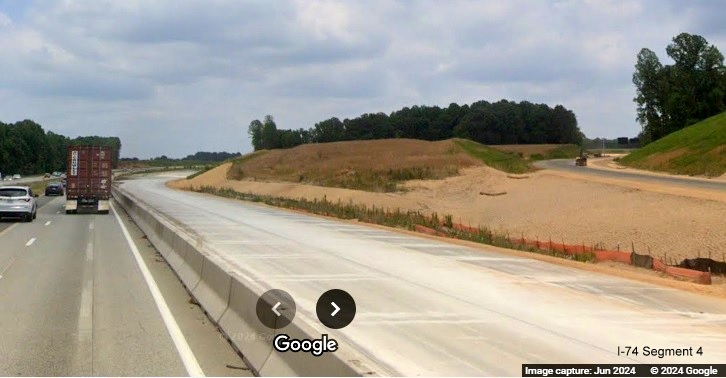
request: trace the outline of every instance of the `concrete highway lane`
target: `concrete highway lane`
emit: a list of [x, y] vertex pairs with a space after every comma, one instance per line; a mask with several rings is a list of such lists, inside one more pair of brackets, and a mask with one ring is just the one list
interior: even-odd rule
[[[250, 375], [244, 370], [230, 369], [225, 366], [245, 367], [241, 360], [195, 305], [189, 304], [189, 296], [164, 262], [160, 262], [136, 229], [121, 216], [132, 239], [139, 242], [129, 243], [115, 214], [102, 215], [88, 214], [66, 215], [62, 210], [64, 197], [41, 197], [42, 206], [34, 223], [18, 223], [0, 234], [0, 304], [0, 376], [148, 376], [223, 375]], [[194, 345], [191, 359], [181, 353], [180, 347], [171, 336], [173, 329], [162, 315], [160, 304], [153, 296], [132, 249], [132, 243], [145, 262], [161, 291], [177, 327], [183, 327], [188, 345]]]
[[[168, 189], [164, 183], [168, 178], [147, 178], [122, 182], [121, 188], [181, 225], [205, 245], [205, 253], [216, 253], [242, 277], [271, 289], [283, 289], [293, 296], [298, 311], [294, 321], [306, 321], [321, 332], [364, 354], [394, 375], [520, 376], [522, 363], [718, 363], [726, 360], [726, 301], [505, 254], [489, 249], [468, 247], [352, 223], [299, 214], [240, 201]], [[331, 289], [344, 289], [355, 299], [357, 310], [353, 323], [336, 331], [323, 326], [316, 316], [316, 304], [320, 295]], [[618, 347], [659, 348], [702, 348], [703, 355], [661, 358], [643, 355], [618, 355]]]
[[662, 175], [654, 175], [635, 172], [598, 169], [587, 167], [579, 167], [574, 165], [574, 159], [556, 159], [536, 162], [534, 165], [539, 168], [575, 173], [587, 176], [627, 180], [687, 188], [696, 189], [703, 189], [724, 192], [726, 192], [726, 182], [712, 180]]

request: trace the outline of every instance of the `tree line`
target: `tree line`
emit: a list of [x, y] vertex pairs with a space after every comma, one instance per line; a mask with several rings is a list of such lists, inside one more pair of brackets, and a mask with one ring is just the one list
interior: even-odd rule
[[183, 161], [189, 161], [212, 162], [221, 162], [233, 158], [242, 156], [240, 153], [218, 152], [211, 152], [199, 151], [192, 155], [189, 155], [181, 159]]
[[44, 130], [42, 126], [31, 120], [24, 120], [9, 124], [0, 122], [0, 171], [3, 175], [10, 174], [21, 174], [25, 175], [66, 170], [67, 149], [68, 145], [98, 145], [111, 147], [114, 151], [112, 157], [113, 167], [117, 167], [121, 146], [120, 138], [114, 137], [84, 136], [72, 139], [65, 136]]
[[710, 45], [704, 37], [681, 32], [666, 48], [666, 53], [675, 63], [664, 66], [653, 51], [646, 48], [640, 50], [632, 79], [636, 87], [637, 121], [642, 125], [641, 140], [646, 143], [650, 142], [726, 110], [726, 71], [724, 67], [724, 57], [715, 45]]
[[180, 159], [175, 158], [171, 158], [165, 155], [163, 155], [146, 160], [140, 159], [136, 157], [130, 157], [122, 158], [119, 160], [126, 162], [135, 162], [158, 161], [173, 161], [186, 162], [190, 161], [195, 162], [221, 162], [233, 158], [241, 156], [241, 153], [217, 152], [211, 152], [199, 151], [192, 155], [192, 154]]
[[493, 103], [483, 101], [461, 106], [454, 102], [445, 108], [434, 106], [414, 106], [395, 111], [389, 115], [384, 113], [367, 113], [355, 118], [341, 120], [335, 117], [316, 123], [312, 128], [288, 130], [278, 129], [273, 117], [267, 114], [262, 121], [254, 120], [249, 124], [248, 133], [255, 150], [267, 149], [288, 148], [303, 144], [358, 140], [401, 138], [419, 139], [433, 141], [454, 138], [465, 138], [484, 144], [561, 144], [565, 143], [580, 144], [585, 136], [578, 127], [575, 114], [561, 105], [552, 108], [545, 104], [536, 104], [525, 101], [517, 103], [512, 101], [503, 100]]

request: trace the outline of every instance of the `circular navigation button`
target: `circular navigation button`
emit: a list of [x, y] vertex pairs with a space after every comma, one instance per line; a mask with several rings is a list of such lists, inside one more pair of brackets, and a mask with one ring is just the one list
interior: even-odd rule
[[339, 329], [347, 326], [353, 321], [356, 311], [356, 305], [354, 299], [345, 291], [338, 289], [332, 289], [322, 294], [317, 303], [316, 308], [317, 315], [322, 324], [331, 329]]
[[296, 313], [296, 305], [291, 295], [283, 290], [278, 289], [274, 289], [266, 292], [258, 299], [256, 307], [256, 313], [258, 318], [262, 324], [271, 329], [280, 329], [285, 327], [291, 323]]

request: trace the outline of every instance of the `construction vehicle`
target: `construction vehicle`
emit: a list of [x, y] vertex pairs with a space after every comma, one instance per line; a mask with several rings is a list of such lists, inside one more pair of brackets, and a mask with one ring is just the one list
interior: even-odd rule
[[588, 154], [581, 150], [580, 155], [580, 156], [576, 158], [575, 163], [576, 166], [587, 166], [587, 160]]
[[112, 148], [101, 146], [68, 146], [66, 184], [66, 203], [65, 208], [66, 214], [75, 214], [80, 209], [90, 209], [102, 214], [108, 214], [110, 207], [111, 186], [112, 182]]

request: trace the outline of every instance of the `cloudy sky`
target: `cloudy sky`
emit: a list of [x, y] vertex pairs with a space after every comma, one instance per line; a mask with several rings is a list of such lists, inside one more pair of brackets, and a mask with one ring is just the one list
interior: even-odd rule
[[145, 158], [159, 156], [182, 157], [197, 151], [249, 152], [251, 147], [246, 131], [250, 121], [272, 114], [280, 128], [308, 128], [318, 121], [335, 116], [343, 119], [370, 112], [390, 112], [406, 106], [462, 104], [482, 100], [495, 101], [503, 99], [561, 104], [574, 111], [587, 137], [635, 136], [640, 129], [635, 119], [634, 88], [631, 79], [636, 55], [643, 46], [654, 50], [666, 63], [665, 46], [680, 32], [699, 34], [726, 53], [726, 1], [416, 1], [213, 1], [146, 0], [28, 1], [0, 0], [0, 120], [7, 123], [30, 118], [51, 131], [73, 137], [80, 135], [120, 136], [123, 144], [122, 156]]

